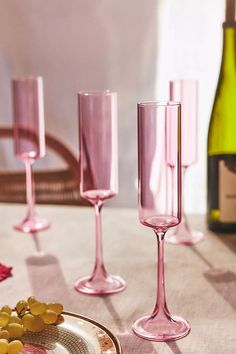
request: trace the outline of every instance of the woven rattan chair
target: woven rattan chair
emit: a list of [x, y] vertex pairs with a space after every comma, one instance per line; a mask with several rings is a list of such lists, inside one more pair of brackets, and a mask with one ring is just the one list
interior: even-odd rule
[[[79, 162], [68, 148], [58, 139], [46, 133], [45, 137], [47, 150], [48, 148], [58, 155], [66, 164], [65, 169], [60, 169], [44, 171], [34, 171], [35, 186], [36, 202], [39, 204], [53, 204], [76, 205], [90, 205], [85, 200], [81, 199], [79, 192]], [[25, 174], [24, 172], [0, 171], [0, 202], [26, 203], [26, 195]], [[13, 139], [13, 127], [0, 127], [0, 139]]]

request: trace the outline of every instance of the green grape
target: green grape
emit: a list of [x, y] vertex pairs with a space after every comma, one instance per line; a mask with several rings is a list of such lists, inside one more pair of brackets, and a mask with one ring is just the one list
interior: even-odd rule
[[8, 305], [4, 305], [1, 309], [0, 311], [3, 312], [5, 312], [9, 314], [10, 316], [12, 314], [12, 310]]
[[47, 305], [45, 303], [37, 301], [38, 302], [35, 302], [31, 304], [30, 305], [30, 310], [31, 314], [35, 315], [39, 315], [43, 314], [46, 310], [47, 309]]
[[3, 327], [7, 325], [9, 321], [10, 317], [10, 315], [8, 313], [4, 312], [0, 312], [0, 327]]
[[50, 303], [47, 305], [47, 309], [54, 311], [57, 315], [60, 315], [63, 311], [63, 305], [60, 303], [56, 303], [56, 302], [54, 303]]
[[10, 337], [10, 335], [8, 331], [6, 330], [0, 330], [0, 339], [7, 339], [7, 341]]
[[[15, 308], [17, 314], [12, 314], [12, 309], [7, 305], [3, 306], [0, 311], [0, 354], [17, 354], [21, 352], [23, 345], [21, 341], [14, 339], [19, 338], [23, 336], [26, 330], [33, 332], [40, 332], [44, 329], [46, 324], [48, 325], [53, 324], [57, 324], [58, 318], [62, 317], [61, 314], [63, 311], [63, 305], [59, 303], [55, 302], [47, 304], [43, 302], [37, 300], [34, 296], [30, 296], [27, 300], [27, 302], [23, 300], [18, 301]], [[10, 343], [8, 341], [9, 339], [13, 339]]]
[[36, 302], [37, 302], [37, 300], [34, 296], [30, 296], [27, 300], [28, 304], [30, 305]]
[[15, 341], [10, 342], [8, 346], [8, 354], [17, 354], [22, 351], [23, 346], [22, 342], [18, 340], [13, 340]]
[[17, 316], [12, 315], [11, 317], [10, 315], [9, 324], [11, 323], [15, 323], [22, 324], [22, 322], [21, 318], [20, 318]]
[[39, 316], [35, 316], [31, 314], [27, 314], [23, 316], [22, 321], [24, 328], [30, 331], [35, 332], [39, 332], [43, 330], [45, 326], [43, 321], [41, 317]]
[[10, 338], [14, 339], [16, 338], [20, 338], [24, 333], [24, 329], [23, 325], [16, 323], [12, 323], [8, 324], [6, 328], [10, 335]]
[[45, 324], [54, 324], [57, 320], [57, 316], [56, 312], [48, 309], [41, 315], [41, 317], [43, 320]]
[[7, 354], [8, 352], [9, 345], [8, 340], [4, 339], [0, 339], [0, 354]]
[[22, 322], [25, 329], [30, 330], [31, 326], [31, 324], [34, 320], [34, 316], [33, 315], [28, 313], [29, 314], [25, 314], [22, 319]]
[[26, 301], [22, 300], [21, 300], [17, 302], [16, 306], [16, 310], [18, 315], [21, 316], [28, 310], [28, 305]]

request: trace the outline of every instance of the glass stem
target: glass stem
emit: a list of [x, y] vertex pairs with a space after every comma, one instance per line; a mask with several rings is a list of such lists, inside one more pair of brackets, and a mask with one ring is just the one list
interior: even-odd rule
[[95, 207], [96, 227], [96, 260], [94, 269], [92, 278], [93, 277], [100, 276], [98, 277], [104, 276], [105, 278], [107, 274], [104, 266], [103, 257], [103, 253], [102, 234], [102, 228], [101, 215], [101, 211], [103, 204], [103, 202], [99, 201], [95, 203], [94, 207]]
[[26, 175], [26, 196], [28, 208], [28, 216], [29, 218], [35, 216], [35, 198], [34, 183], [34, 179], [32, 170], [32, 166], [33, 162], [28, 160], [23, 163], [25, 163]]
[[183, 190], [182, 195], [182, 204], [181, 202], [182, 206], [181, 208], [182, 216], [182, 222], [185, 222], [186, 220], [184, 205], [184, 198], [185, 192], [184, 194], [185, 189], [185, 185], [186, 173], [188, 167], [186, 166], [182, 166], [182, 192]]
[[157, 276], [157, 293], [156, 304], [151, 317], [155, 317], [157, 315], [162, 316], [163, 314], [168, 315], [169, 313], [166, 302], [165, 290], [164, 269], [164, 240], [165, 232], [161, 232], [155, 231], [157, 238], [158, 253]]

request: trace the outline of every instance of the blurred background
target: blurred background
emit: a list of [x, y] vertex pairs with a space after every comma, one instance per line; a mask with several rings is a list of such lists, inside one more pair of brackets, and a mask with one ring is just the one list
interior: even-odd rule
[[[137, 207], [137, 154], [136, 131], [136, 102], [144, 100], [168, 100], [168, 84], [170, 79], [199, 79], [199, 123], [198, 136], [199, 146], [198, 163], [190, 168], [187, 173], [185, 190], [186, 212], [203, 213], [206, 209], [206, 156], [207, 132], [220, 66], [222, 43], [222, 23], [224, 19], [225, 0], [128, 0], [111, 1], [107, 0], [50, 0], [46, 1], [34, 0], [0, 0], [0, 125], [12, 125], [10, 78], [14, 76], [25, 75], [41, 75], [44, 80], [44, 88], [46, 131], [58, 138], [78, 156], [77, 91], [89, 89], [110, 89], [118, 92], [119, 156], [119, 195], [109, 203], [116, 206]], [[23, 165], [14, 156], [12, 141], [0, 141], [0, 169], [24, 169]], [[49, 151], [45, 158], [35, 163], [35, 168], [41, 169], [58, 166], [63, 163]]]

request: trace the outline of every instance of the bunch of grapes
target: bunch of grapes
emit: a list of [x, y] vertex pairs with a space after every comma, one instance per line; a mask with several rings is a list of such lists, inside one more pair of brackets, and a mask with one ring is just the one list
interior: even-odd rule
[[18, 301], [13, 312], [11, 308], [7, 305], [3, 306], [0, 311], [0, 354], [17, 354], [22, 351], [23, 345], [19, 339], [23, 336], [26, 331], [36, 332], [40, 332], [44, 329], [46, 325], [56, 324], [63, 310], [63, 305], [59, 303], [46, 303], [39, 301], [33, 296], [30, 296], [27, 301], [22, 300]]

